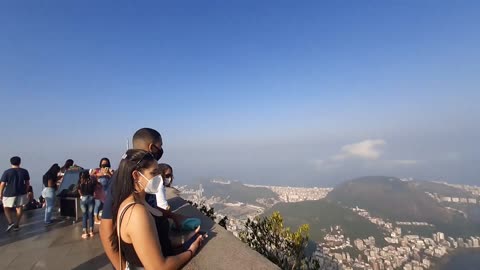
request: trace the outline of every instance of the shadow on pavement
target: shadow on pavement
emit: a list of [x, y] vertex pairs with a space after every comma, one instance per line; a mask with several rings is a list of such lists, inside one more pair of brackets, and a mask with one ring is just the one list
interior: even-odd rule
[[0, 247], [7, 244], [22, 240], [42, 234], [48, 231], [59, 229], [72, 224], [74, 219], [69, 218], [61, 217], [57, 219], [54, 223], [48, 226], [44, 226], [44, 208], [42, 208], [24, 212], [20, 224], [20, 230], [16, 231], [12, 230], [8, 232], [5, 231], [8, 225], [8, 223], [4, 214], [5, 213], [0, 213]]
[[105, 269], [114, 269], [111, 266], [109, 261], [105, 254], [104, 253], [102, 254], [97, 256], [77, 266], [72, 268], [72, 270], [84, 270], [99, 269], [105, 267], [109, 267]]

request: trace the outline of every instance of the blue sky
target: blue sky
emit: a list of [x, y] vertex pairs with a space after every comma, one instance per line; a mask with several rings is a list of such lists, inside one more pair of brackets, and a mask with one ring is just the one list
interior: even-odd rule
[[8, 168], [8, 158], [16, 153], [24, 157], [24, 166], [31, 169], [36, 182], [40, 185], [40, 176], [54, 162], [62, 163], [69, 156], [85, 167], [96, 165], [102, 156], [109, 156], [115, 164], [125, 149], [125, 141], [140, 127], [149, 126], [158, 129], [164, 137], [165, 159], [176, 168], [177, 180], [187, 182], [219, 176], [254, 183], [305, 185], [333, 185], [339, 181], [361, 175], [378, 174], [448, 180], [452, 182], [473, 183], [478, 179], [478, 141], [480, 50], [478, 3], [474, 1], [239, 1], [146, 1], [141, 3], [114, 1], [88, 1], [66, 3], [62, 1], [12, 1], [0, 3], [0, 119], [2, 124], [0, 164]]

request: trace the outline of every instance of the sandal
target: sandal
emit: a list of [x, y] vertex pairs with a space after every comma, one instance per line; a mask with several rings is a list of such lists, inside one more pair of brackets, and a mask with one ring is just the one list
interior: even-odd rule
[[93, 237], [94, 236], [94, 232], [92, 230], [89, 234], [90, 237]]
[[88, 238], [88, 234], [86, 233], [87, 232], [83, 233], [81, 237], [84, 239]]

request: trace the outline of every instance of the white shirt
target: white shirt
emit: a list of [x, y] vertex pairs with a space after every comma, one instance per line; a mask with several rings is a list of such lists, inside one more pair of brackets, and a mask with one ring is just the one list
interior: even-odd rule
[[158, 190], [159, 191], [155, 194], [156, 196], [156, 198], [157, 206], [165, 210], [168, 210], [169, 208], [169, 207], [166, 196], [166, 189], [164, 185], [163, 176]]

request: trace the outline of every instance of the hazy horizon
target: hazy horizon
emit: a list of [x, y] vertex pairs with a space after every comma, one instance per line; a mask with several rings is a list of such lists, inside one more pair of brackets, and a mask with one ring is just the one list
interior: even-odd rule
[[473, 184], [478, 182], [480, 154], [476, 145], [480, 136], [479, 78], [480, 70], [479, 3], [459, 3], [431, 1], [375, 2], [368, 4], [357, 2], [325, 2], [309, 1], [298, 3], [278, 1], [229, 3], [222, 2], [166, 3], [102, 3], [85, 1], [80, 3], [10, 2], [0, 4], [0, 33], [4, 39], [0, 46], [0, 120], [2, 124], [0, 161], [1, 169], [9, 168], [9, 158], [14, 155], [22, 156], [24, 167], [30, 170], [35, 190], [40, 190], [41, 176], [53, 162], [61, 164], [68, 158], [87, 168], [96, 167], [101, 157], [109, 157], [115, 166], [126, 149], [126, 142], [138, 128], [151, 127], [162, 133], [165, 152], [163, 161], [174, 166], [177, 184], [218, 177], [239, 180], [245, 183], [302, 186], [333, 186], [341, 181], [365, 175], [382, 175]]

